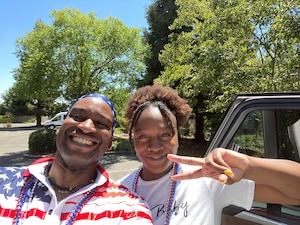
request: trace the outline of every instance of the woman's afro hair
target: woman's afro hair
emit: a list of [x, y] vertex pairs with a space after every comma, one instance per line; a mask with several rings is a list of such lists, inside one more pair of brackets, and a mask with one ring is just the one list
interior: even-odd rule
[[168, 86], [164, 86], [159, 83], [152, 85], [148, 85], [140, 88], [136, 90], [134, 94], [130, 97], [125, 109], [125, 116], [130, 122], [137, 108], [142, 104], [146, 102], [161, 102], [166, 105], [167, 108], [175, 115], [177, 122], [178, 127], [183, 126], [187, 121], [193, 109], [188, 105], [187, 101], [179, 96], [177, 91]]

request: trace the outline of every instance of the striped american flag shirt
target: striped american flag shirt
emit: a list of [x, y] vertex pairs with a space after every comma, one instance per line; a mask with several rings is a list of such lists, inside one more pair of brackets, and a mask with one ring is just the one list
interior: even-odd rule
[[[140, 224], [153, 224], [150, 211], [145, 200], [131, 192], [125, 187], [116, 183], [109, 179], [107, 172], [98, 164], [97, 178], [94, 183], [87, 185], [59, 202], [58, 202], [53, 189], [44, 174], [45, 166], [52, 162], [53, 158], [47, 158], [38, 160], [27, 167], [0, 167], [0, 225], [7, 225], [12, 224], [17, 218], [18, 224], [27, 225], [39, 224], [48, 225], [52, 225], [71, 224], [69, 220], [74, 210], [78, 210], [72, 224], [76, 225], [111, 224], [109, 225], [120, 224], [125, 225]], [[31, 175], [35, 183], [24, 193], [25, 197], [21, 209], [17, 210], [17, 204], [22, 188], [26, 181]], [[93, 187], [96, 190], [90, 199], [81, 208], [77, 205]]]

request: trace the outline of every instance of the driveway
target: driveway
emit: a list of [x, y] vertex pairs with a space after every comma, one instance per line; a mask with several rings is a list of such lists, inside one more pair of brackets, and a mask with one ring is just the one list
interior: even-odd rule
[[[11, 128], [6, 128], [0, 123], [0, 166], [25, 166], [33, 162], [37, 158], [29, 157], [28, 154], [28, 143], [29, 135], [34, 131], [41, 128], [34, 127], [34, 124], [13, 124]], [[131, 172], [140, 166], [141, 164], [135, 155], [125, 155], [113, 153], [107, 153], [100, 162], [108, 172], [112, 179], [116, 180]]]

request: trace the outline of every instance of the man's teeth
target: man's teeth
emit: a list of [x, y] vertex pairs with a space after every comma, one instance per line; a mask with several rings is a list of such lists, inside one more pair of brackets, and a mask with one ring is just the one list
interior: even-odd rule
[[92, 141], [78, 137], [74, 137], [74, 139], [73, 140], [81, 144], [88, 145], [90, 146], [94, 143]]

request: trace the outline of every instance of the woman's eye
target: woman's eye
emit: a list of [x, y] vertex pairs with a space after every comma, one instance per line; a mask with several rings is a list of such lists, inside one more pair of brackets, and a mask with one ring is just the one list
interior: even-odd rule
[[146, 139], [147, 137], [147, 135], [138, 135], [138, 139]]

